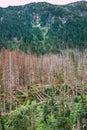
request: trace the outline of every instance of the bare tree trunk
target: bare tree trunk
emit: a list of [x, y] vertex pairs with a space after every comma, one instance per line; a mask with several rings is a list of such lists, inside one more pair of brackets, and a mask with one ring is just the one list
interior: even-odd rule
[[77, 130], [81, 130], [80, 119], [80, 117], [78, 117], [77, 120]]
[[12, 85], [13, 80], [12, 69], [12, 56], [10, 51], [9, 54], [9, 66], [10, 76], [9, 74], [10, 78], [10, 83], [9, 81], [10, 85], [9, 83], [10, 91], [10, 112], [12, 109], [12, 89], [13, 83]]
[[34, 114], [32, 112], [31, 119], [31, 129], [29, 130], [35, 130], [35, 125]]

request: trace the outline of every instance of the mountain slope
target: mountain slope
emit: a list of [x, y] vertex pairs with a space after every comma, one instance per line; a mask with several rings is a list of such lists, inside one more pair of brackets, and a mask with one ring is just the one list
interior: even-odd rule
[[13, 49], [17, 47], [23, 50], [23, 51], [27, 51], [30, 47], [33, 53], [38, 53], [36, 54], [42, 53], [42, 54], [51, 52], [56, 53], [61, 49], [63, 49], [67, 47], [71, 48], [75, 48], [78, 47], [79, 49], [86, 48], [87, 46], [87, 3], [86, 1], [83, 1], [79, 2], [73, 3], [66, 5], [54, 5], [47, 3], [43, 2], [39, 3], [33, 3], [22, 6], [10, 6], [6, 8], [0, 8], [0, 48], [6, 47], [5, 48]]

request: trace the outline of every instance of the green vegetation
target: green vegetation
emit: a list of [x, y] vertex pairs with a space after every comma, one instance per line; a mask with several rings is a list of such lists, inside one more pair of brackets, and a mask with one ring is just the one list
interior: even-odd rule
[[[52, 5], [48, 3], [43, 2], [39, 3], [32, 3], [28, 5], [20, 6], [16, 6], [4, 8], [0, 8], [0, 64], [0, 130], [87, 130], [87, 71], [86, 73], [87, 67], [87, 11], [87, 1], [83, 1], [65, 5]], [[81, 52], [77, 50], [83, 51]]]
[[[46, 98], [45, 102], [39, 103], [34, 98], [31, 102], [29, 97], [28, 99], [27, 97], [27, 102], [23, 105], [20, 106], [15, 110], [6, 115], [2, 116], [0, 114], [0, 122], [4, 122], [2, 123], [4, 124], [0, 123], [0, 130], [38, 130], [67, 130], [67, 129], [71, 130], [78, 129], [83, 130], [87, 130], [87, 97], [85, 94], [84, 97], [84, 102], [82, 102], [81, 97], [82, 96], [77, 96], [70, 98], [61, 96], [61, 93], [64, 92], [63, 90], [59, 93], [58, 94], [56, 88], [51, 86], [52, 87], [45, 88], [44, 91], [48, 96], [48, 98]], [[65, 85], [64, 87], [66, 87]]]
[[18, 48], [26, 52], [27, 52], [28, 48], [31, 48], [31, 52], [34, 53], [41, 54], [53, 52], [51, 53], [58, 53], [60, 49], [71, 48], [76, 48], [83, 49], [87, 47], [87, 2], [85, 1], [81, 1], [83, 2], [78, 2], [71, 4], [63, 6], [52, 5], [48, 3], [42, 2], [44, 3], [33, 3], [28, 5], [22, 6], [18, 6], [12, 7], [10, 6], [6, 8], [0, 8], [0, 49], [4, 47], [5, 48], [13, 49]]
[[0, 116], [0, 130], [69, 130], [87, 130], [87, 92], [86, 65], [87, 61], [86, 58], [87, 52], [85, 49], [85, 52], [81, 54], [78, 51], [74, 52], [76, 51], [67, 50], [67, 52], [62, 52], [62, 54], [54, 55], [49, 55], [39, 56], [28, 54], [22, 53], [24, 52], [3, 50], [0, 56], [0, 63], [2, 63], [0, 66], [0, 111], [1, 109]]

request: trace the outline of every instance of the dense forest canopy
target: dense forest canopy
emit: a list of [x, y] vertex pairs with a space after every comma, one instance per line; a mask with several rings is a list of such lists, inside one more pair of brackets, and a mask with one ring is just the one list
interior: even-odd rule
[[55, 53], [59, 52], [60, 49], [71, 48], [76, 48], [83, 49], [87, 47], [87, 2], [85, 1], [79, 1], [81, 2], [77, 2], [66, 5], [54, 5], [47, 3], [43, 2], [39, 3], [33, 3], [22, 6], [10, 6], [6, 8], [0, 8], [0, 49], [4, 47], [7, 48], [11, 49], [18, 48], [26, 52], [30, 48], [33, 53], [41, 54], [48, 53], [52, 52]]

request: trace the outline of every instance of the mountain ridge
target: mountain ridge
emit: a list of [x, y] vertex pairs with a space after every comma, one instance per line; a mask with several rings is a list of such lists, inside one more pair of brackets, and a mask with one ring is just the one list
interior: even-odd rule
[[26, 5], [18, 6], [10, 6], [6, 8], [0, 8], [0, 49], [4, 47], [7, 48], [11, 49], [15, 49], [17, 47], [22, 50], [26, 52], [29, 47], [33, 53], [41, 53], [41, 54], [53, 52], [51, 53], [57, 53], [60, 49], [69, 48], [76, 48], [76, 47], [80, 49], [86, 48], [87, 44], [87, 1], [79, 1], [81, 2], [77, 2], [65, 5], [53, 5], [45, 2], [35, 3], [31, 3]]

